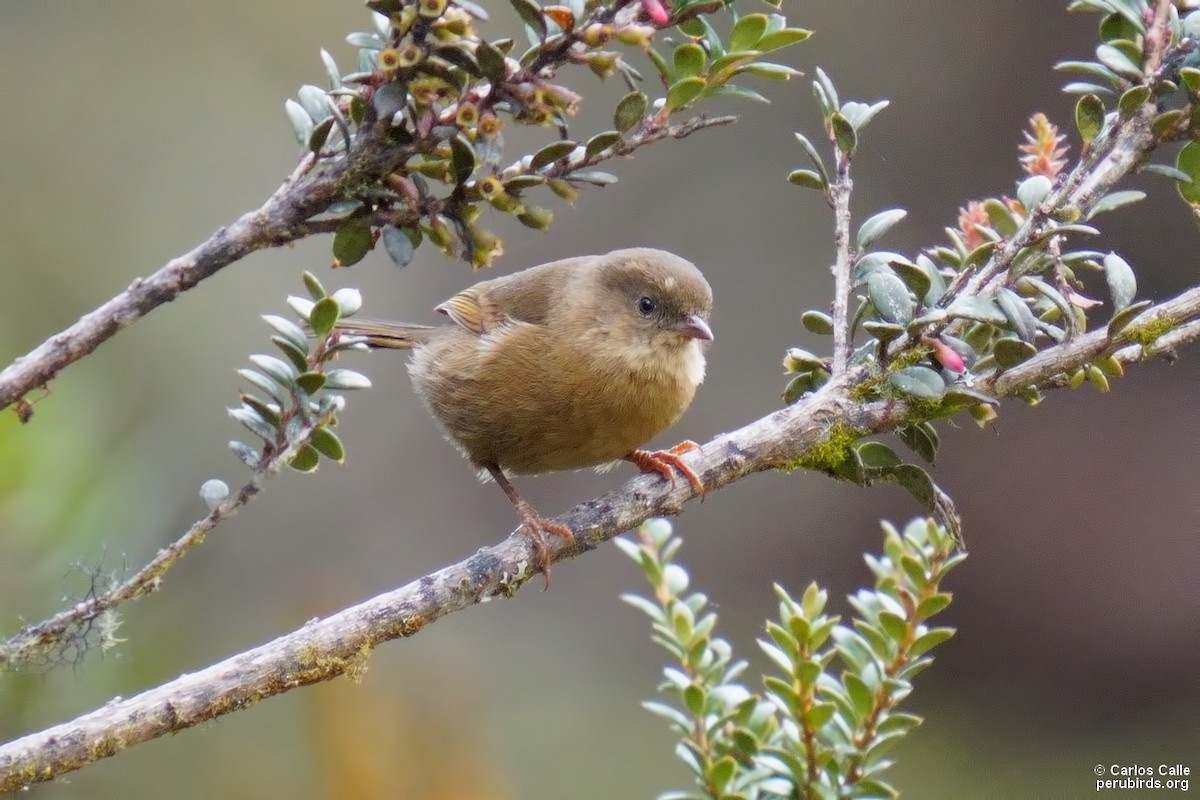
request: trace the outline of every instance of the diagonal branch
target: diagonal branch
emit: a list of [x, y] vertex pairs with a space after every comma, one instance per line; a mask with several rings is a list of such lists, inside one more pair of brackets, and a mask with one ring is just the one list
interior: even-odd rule
[[[345, 675], [360, 677], [370, 652], [384, 641], [411, 636], [443, 616], [494, 598], [511, 596], [533, 576], [529, 568], [534, 556], [526, 537], [512, 536], [459, 562], [252, 649], [128, 699], [116, 700], [84, 716], [0, 746], [0, 793], [46, 781], [137, 744], [211, 720], [298, 687]], [[861, 437], [886, 432], [913, 420], [914, 408], [902, 399], [855, 401], [849, 390], [866, 376], [860, 370], [833, 381], [794, 404], [718, 437], [687, 456], [689, 464], [710, 492], [757, 472], [794, 467], [836, 427]], [[1102, 330], [1056, 346], [1003, 373], [984, 390], [998, 400], [1031, 385], [1055, 388], [1059, 375], [1073, 371], [1106, 352], [1126, 363], [1139, 362], [1200, 339], [1200, 291], [1198, 287], [1145, 311], [1114, 338]], [[549, 555], [552, 562], [574, 558], [655, 515], [680, 513], [683, 503], [695, 496], [687, 481], [669, 485], [655, 475], [640, 475], [617, 490], [581, 504], [556, 520], [576, 531], [575, 546], [558, 545]]]

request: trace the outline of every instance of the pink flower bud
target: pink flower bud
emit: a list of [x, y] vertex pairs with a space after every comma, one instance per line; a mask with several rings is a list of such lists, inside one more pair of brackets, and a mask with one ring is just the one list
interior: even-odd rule
[[932, 339], [927, 342], [933, 349], [935, 358], [945, 368], [953, 372], [964, 372], [966, 368], [965, 363], [960, 355], [948, 345], [941, 341], [936, 339]]
[[658, 26], [665, 26], [669, 20], [669, 15], [662, 3], [661, 0], [641, 0], [642, 10], [653, 23]]

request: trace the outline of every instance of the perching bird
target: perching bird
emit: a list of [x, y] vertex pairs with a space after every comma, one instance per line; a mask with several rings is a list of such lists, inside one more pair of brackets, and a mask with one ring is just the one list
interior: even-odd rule
[[711, 288], [699, 270], [685, 259], [660, 249], [635, 248], [553, 262], [476, 284], [436, 307], [454, 323], [433, 327], [385, 321], [350, 319], [337, 324], [342, 334], [360, 336], [373, 348], [413, 349], [409, 371], [415, 391], [445, 432], [484, 477], [491, 475], [513, 504], [521, 521], [521, 532], [532, 541], [549, 586], [547, 533], [574, 542], [570, 529], [542, 517], [518, 493], [506, 476], [609, 466], [622, 459], [674, 481], [675, 469], [701, 494], [703, 483], [678, 455], [698, 446], [686, 441], [666, 451], [644, 451], [641, 445], [676, 422], [689, 405], [705, 373], [705, 349], [710, 339]]

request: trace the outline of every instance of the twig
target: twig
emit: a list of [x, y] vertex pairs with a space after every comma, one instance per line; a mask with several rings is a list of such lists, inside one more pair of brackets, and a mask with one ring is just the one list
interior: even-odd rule
[[834, 213], [835, 225], [834, 241], [836, 252], [836, 260], [833, 268], [834, 282], [834, 292], [832, 308], [833, 330], [832, 375], [836, 377], [845, 373], [849, 360], [851, 344], [849, 313], [849, 296], [851, 291], [853, 263], [850, 238], [850, 225], [851, 221], [849, 205], [853, 185], [850, 175], [850, 159], [848, 155], [838, 154], [837, 178], [830, 184], [829, 191]]
[[[533, 576], [530, 569], [534, 554], [526, 537], [512, 536], [468, 558], [322, 620], [315, 620], [276, 640], [128, 699], [119, 699], [74, 720], [0, 746], [0, 792], [11, 791], [61, 775], [139, 743], [213, 719], [297, 687], [345, 675], [360, 677], [372, 649], [388, 640], [410, 636], [445, 615], [496, 597], [510, 597]], [[857, 371], [827, 383], [821, 390], [733, 432], [717, 437], [686, 457], [708, 493], [760, 471], [792, 467], [828, 436], [833, 421], [863, 436], [890, 431], [909, 420], [910, 408], [904, 400], [854, 401], [848, 391], [862, 375]], [[1145, 312], [1112, 341], [1101, 330], [1055, 346], [1003, 374], [984, 390], [998, 399], [1044, 380], [1052, 389], [1054, 376], [1076, 370], [1113, 346], [1121, 360], [1131, 363], [1200, 339], [1200, 289], [1190, 290]], [[574, 557], [655, 515], [677, 514], [694, 493], [687, 481], [669, 485], [656, 476], [636, 476], [619, 489], [576, 507], [556, 520], [576, 532], [575, 546], [552, 544], [551, 563]], [[1144, 346], [1128, 346], [1131, 337], [1150, 328], [1170, 330]]]
[[203, 540], [219, 523], [235, 514], [257, 496], [268, 478], [279, 473], [299, 451], [309, 444], [315, 428], [329, 423], [335, 415], [333, 410], [310, 423], [303, 424], [290, 438], [286, 446], [273, 453], [255, 468], [250, 480], [231, 496], [193, 524], [180, 538], [158, 552], [152, 560], [123, 582], [107, 591], [80, 601], [70, 608], [40, 622], [25, 626], [16, 634], [0, 644], [0, 670], [10, 666], [18, 669], [23, 665], [54, 649], [62, 640], [71, 638], [73, 632], [84, 630], [91, 622], [118, 605], [157, 591], [166, 572]]

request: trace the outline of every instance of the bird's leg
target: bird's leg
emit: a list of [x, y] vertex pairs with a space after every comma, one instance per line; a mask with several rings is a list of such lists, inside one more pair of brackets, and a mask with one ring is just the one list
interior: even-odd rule
[[690, 440], [686, 440], [668, 449], [656, 451], [635, 450], [626, 455], [623, 459], [635, 464], [642, 473], [657, 472], [674, 485], [676, 471], [686, 478], [697, 495], [703, 500], [705, 492], [704, 484], [692, 469], [684, 463], [679, 456], [683, 453], [701, 449], [699, 445]]
[[553, 534], [563, 539], [569, 544], [575, 544], [575, 537], [572, 531], [567, 527], [544, 518], [520, 495], [498, 466], [489, 463], [485, 467], [513, 505], [521, 522], [519, 532], [531, 541], [536, 551], [537, 565], [544, 577], [544, 590], [550, 587], [550, 564], [547, 534]]

